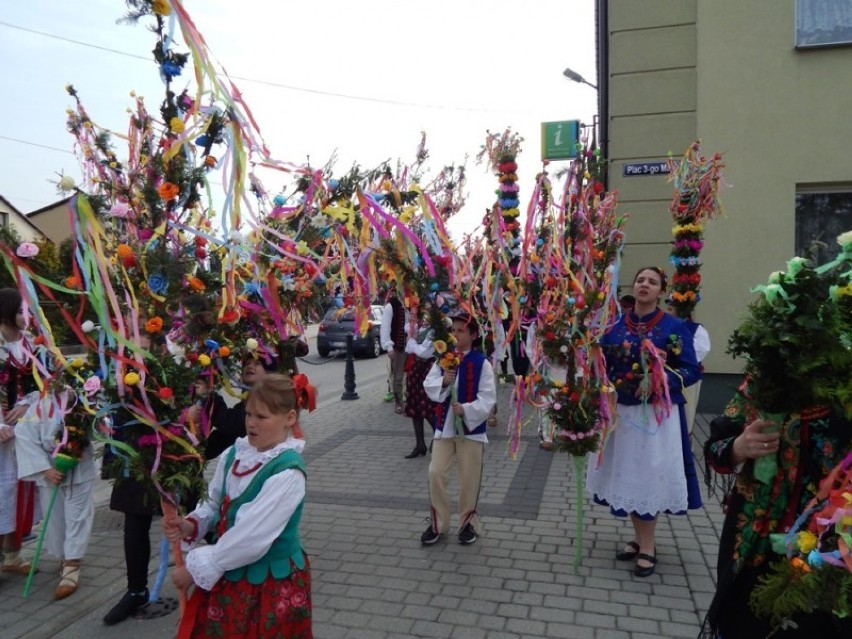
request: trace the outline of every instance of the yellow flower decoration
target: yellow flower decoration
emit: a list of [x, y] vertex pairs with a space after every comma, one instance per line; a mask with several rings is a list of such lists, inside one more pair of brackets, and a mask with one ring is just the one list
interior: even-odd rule
[[177, 117], [172, 117], [169, 122], [169, 126], [172, 132], [178, 134], [182, 133], [185, 129], [185, 124], [181, 118]]
[[155, 14], [163, 16], [167, 16], [171, 14], [171, 7], [167, 0], [153, 0], [152, 9]]
[[445, 341], [441, 340], [436, 340], [433, 344], [435, 351], [439, 354], [445, 353], [447, 349], [447, 345]]
[[211, 360], [209, 356], [205, 354], [201, 354], [198, 358], [198, 361], [201, 366], [209, 366], [211, 362]]
[[128, 372], [124, 377], [124, 383], [129, 386], [134, 386], [138, 384], [140, 380], [140, 376], [135, 372]]
[[799, 548], [801, 552], [805, 554], [816, 548], [818, 540], [816, 535], [809, 531], [803, 531], [798, 533], [797, 538]]
[[79, 369], [85, 366], [85, 360], [81, 358], [78, 357], [71, 360], [70, 364], [72, 368]]

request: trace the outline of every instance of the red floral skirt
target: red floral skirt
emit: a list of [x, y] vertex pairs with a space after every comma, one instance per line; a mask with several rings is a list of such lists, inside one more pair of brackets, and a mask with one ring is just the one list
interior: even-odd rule
[[429, 398], [424, 388], [423, 383], [435, 360], [414, 357], [414, 361], [406, 377], [406, 388], [407, 394], [404, 414], [408, 417], [432, 420], [435, 413], [435, 405]]
[[253, 585], [244, 580], [233, 582], [222, 579], [209, 592], [197, 587], [187, 605], [185, 614], [188, 618], [181, 621], [178, 637], [204, 638], [209, 637], [223, 638], [236, 637], [248, 639], [313, 639], [310, 567], [305, 556], [305, 569], [293, 571], [286, 579], [276, 579], [270, 576], [262, 584]]

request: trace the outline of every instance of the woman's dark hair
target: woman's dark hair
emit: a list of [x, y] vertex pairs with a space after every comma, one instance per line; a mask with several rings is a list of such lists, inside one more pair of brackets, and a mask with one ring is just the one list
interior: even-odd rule
[[636, 273], [633, 279], [633, 284], [640, 274], [644, 271], [651, 271], [656, 273], [660, 277], [661, 287], [661, 291], [665, 292], [667, 288], [667, 277], [665, 273], [661, 268], [654, 266], [646, 266], [639, 269]]
[[22, 303], [22, 297], [19, 291], [13, 288], [4, 288], [0, 290], [0, 324], [6, 325], [12, 327], [16, 326], [16, 314], [20, 311]]

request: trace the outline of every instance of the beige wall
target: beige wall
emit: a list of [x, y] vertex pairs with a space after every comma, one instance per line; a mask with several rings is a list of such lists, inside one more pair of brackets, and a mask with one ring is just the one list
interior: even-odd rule
[[6, 204], [7, 203], [0, 198], [0, 212], [4, 220], [8, 219], [8, 224], [16, 230], [22, 241], [34, 241], [43, 235], [16, 210]]
[[825, 183], [852, 185], [852, 47], [799, 51], [794, 48], [795, 0], [780, 0], [770, 3], [735, 0], [610, 0], [610, 184], [621, 192], [621, 211], [630, 213], [622, 279], [625, 283], [642, 264], [664, 264], [668, 256], [672, 222], [666, 208], [673, 189], [662, 177], [621, 177], [624, 162], [664, 159], [668, 151], [679, 157], [692, 140], [700, 137], [704, 154], [724, 153], [726, 180], [731, 186], [721, 192], [727, 216], [707, 224], [701, 301], [696, 316], [709, 330], [714, 346], [704, 365], [710, 373], [736, 373], [742, 367], [725, 353], [726, 341], [752, 297], [748, 289], [764, 281], [770, 272], [782, 268], [795, 251], [795, 196], [797, 185]]
[[71, 232], [67, 200], [62, 200], [49, 207], [39, 210], [37, 214], [30, 215], [30, 219], [44, 232], [46, 236], [58, 246], [65, 240], [71, 238]]

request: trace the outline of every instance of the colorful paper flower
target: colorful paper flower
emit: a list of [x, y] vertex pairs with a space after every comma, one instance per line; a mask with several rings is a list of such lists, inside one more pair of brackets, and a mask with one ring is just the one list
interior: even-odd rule
[[125, 374], [123, 379], [125, 384], [128, 386], [133, 386], [137, 385], [140, 381], [140, 377], [138, 373], [134, 372], [129, 372]]
[[162, 199], [167, 201], [172, 199], [179, 194], [179, 187], [171, 182], [163, 182], [157, 189], [158, 194]]
[[60, 179], [58, 185], [59, 189], [64, 192], [72, 191], [76, 189], [76, 184], [74, 179], [69, 176], [63, 175]]
[[127, 203], [120, 201], [116, 201], [109, 210], [107, 214], [109, 217], [120, 218], [122, 219], [127, 217], [129, 211], [129, 207]]
[[806, 530], [798, 533], [797, 537], [797, 541], [800, 552], [806, 554], [817, 547], [818, 539], [814, 533]]
[[169, 127], [174, 134], [179, 134], [185, 131], [185, 123], [181, 118], [177, 117], [172, 117], [169, 123]]
[[148, 288], [155, 294], [164, 295], [168, 290], [168, 282], [164, 275], [157, 273], [158, 274], [153, 274], [148, 278], [147, 283]]
[[83, 390], [88, 394], [93, 394], [98, 392], [101, 388], [101, 381], [99, 377], [93, 375], [85, 380], [83, 386]]
[[171, 7], [168, 2], [168, 0], [153, 0], [152, 5], [152, 11], [156, 14], [162, 16], [167, 16], [171, 14]]
[[146, 332], [153, 334], [159, 333], [163, 327], [163, 319], [157, 316], [149, 319], [145, 324], [145, 328]]
[[35, 257], [39, 252], [38, 246], [30, 242], [24, 242], [18, 246], [16, 250], [16, 254], [20, 257], [25, 258]]

